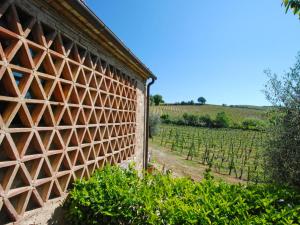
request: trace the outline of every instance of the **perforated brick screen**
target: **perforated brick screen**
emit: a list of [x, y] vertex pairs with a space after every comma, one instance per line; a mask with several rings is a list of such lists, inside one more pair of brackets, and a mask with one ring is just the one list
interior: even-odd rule
[[20, 220], [25, 212], [41, 207], [46, 202], [64, 195], [74, 180], [83, 177], [89, 177], [95, 169], [101, 167], [107, 163], [118, 163], [134, 155], [135, 145], [136, 113], [136, 82], [86, 49], [61, 32], [46, 24], [39, 21], [33, 16], [19, 7], [2, 0], [0, 4], [0, 55], [1, 59], [0, 66], [0, 194], [0, 224]]

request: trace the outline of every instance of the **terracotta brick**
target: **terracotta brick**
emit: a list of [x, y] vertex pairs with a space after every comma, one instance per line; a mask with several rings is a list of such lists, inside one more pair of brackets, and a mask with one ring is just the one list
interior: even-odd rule
[[[0, 146], [0, 217], [6, 218], [0, 224], [23, 221], [28, 212], [41, 207], [48, 203], [65, 197], [70, 186], [75, 179], [88, 178], [97, 168], [101, 168], [106, 164], [119, 164], [126, 163], [130, 160], [135, 160], [139, 169], [142, 165], [142, 153], [144, 145], [144, 121], [145, 81], [137, 78], [135, 74], [100, 48], [96, 52], [90, 50], [90, 43], [83, 41], [79, 42], [72, 34], [60, 29], [58, 24], [45, 23], [44, 21], [55, 19], [58, 15], [45, 15], [41, 18], [37, 16], [39, 8], [32, 5], [34, 10], [28, 10], [21, 4], [26, 4], [31, 1], [16, 1], [9, 0], [0, 2]], [[56, 19], [63, 24], [62, 20]]]

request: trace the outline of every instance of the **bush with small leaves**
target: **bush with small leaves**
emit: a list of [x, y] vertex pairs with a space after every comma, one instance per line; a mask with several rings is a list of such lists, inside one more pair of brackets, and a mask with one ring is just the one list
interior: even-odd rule
[[155, 225], [208, 224], [300, 224], [300, 197], [298, 193], [290, 189], [266, 185], [232, 185], [221, 182], [215, 182], [211, 176], [201, 182], [194, 182], [186, 178], [173, 178], [170, 174], [164, 175], [159, 173], [153, 174], [146, 174], [142, 177], [139, 177], [137, 172], [132, 169], [124, 170], [117, 167], [106, 167], [102, 170], [96, 171], [92, 177], [88, 180], [77, 181], [64, 204], [68, 224], [79, 225], [112, 224]]
[[214, 121], [214, 127], [219, 128], [228, 128], [230, 124], [230, 120], [228, 116], [227, 116], [225, 112], [219, 112], [219, 114], [218, 112]]
[[248, 119], [243, 120], [241, 125], [242, 129], [249, 130], [255, 130], [259, 131], [260, 130], [264, 130], [266, 127], [266, 123], [263, 121], [256, 119], [250, 118], [246, 118]]
[[161, 120], [159, 115], [158, 114], [150, 113], [149, 116], [149, 137], [152, 138], [159, 130], [159, 125], [161, 124]]
[[205, 115], [203, 116], [199, 116], [199, 122], [202, 126], [203, 127], [209, 127], [209, 128], [213, 126], [213, 121], [209, 115]]

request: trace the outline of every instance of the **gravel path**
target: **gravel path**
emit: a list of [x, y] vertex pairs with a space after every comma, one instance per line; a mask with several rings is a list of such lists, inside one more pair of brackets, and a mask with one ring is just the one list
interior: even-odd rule
[[[171, 170], [175, 177], [189, 177], [193, 179], [198, 181], [202, 179], [207, 166], [199, 164], [198, 162], [186, 160], [185, 157], [179, 155], [171, 151], [158, 146], [150, 145], [151, 160], [155, 166], [159, 170]], [[233, 177], [212, 172], [212, 175], [217, 179], [223, 180], [230, 183], [245, 183], [245, 181], [240, 180]]]

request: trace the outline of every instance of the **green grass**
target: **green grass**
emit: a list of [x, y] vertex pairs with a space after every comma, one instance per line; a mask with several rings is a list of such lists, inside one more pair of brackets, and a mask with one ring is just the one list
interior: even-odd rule
[[160, 115], [165, 114], [169, 114], [172, 118], [176, 118], [181, 117], [185, 113], [193, 114], [198, 115], [209, 115], [213, 118], [215, 118], [216, 114], [223, 111], [229, 116], [232, 121], [236, 122], [240, 122], [247, 118], [251, 118], [263, 120], [266, 119], [266, 113], [268, 108], [266, 107], [247, 106], [235, 107], [224, 106], [214, 105], [161, 105], [159, 106], [151, 106], [151, 112], [156, 113]]

